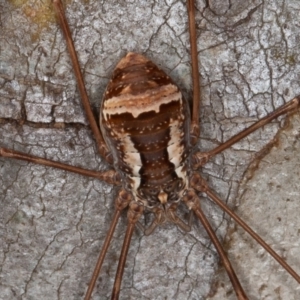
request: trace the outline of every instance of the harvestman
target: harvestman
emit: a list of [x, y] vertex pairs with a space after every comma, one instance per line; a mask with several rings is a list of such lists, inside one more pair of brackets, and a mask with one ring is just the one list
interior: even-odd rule
[[[299, 107], [300, 97], [297, 97], [292, 100], [275, 111], [211, 151], [204, 153], [196, 152], [191, 155], [193, 170], [189, 174], [188, 186], [184, 189], [181, 199], [188, 207], [201, 221], [208, 233], [218, 252], [232, 283], [239, 300], [247, 298], [231, 265], [214, 232], [202, 212], [196, 191], [205, 193], [213, 200], [241, 226], [276, 259], [300, 284], [300, 276], [260, 238], [237, 216], [218, 198], [196, 171], [212, 157], [228, 148], [241, 139], [281, 115], [294, 110]], [[125, 183], [125, 178], [116, 170], [111, 170], [104, 172], [95, 172], [40, 158], [27, 155], [10, 149], [0, 148], [0, 154], [1, 156], [24, 160], [81, 174], [94, 177], [112, 184], [122, 186], [116, 200], [116, 208], [112, 223], [99, 258], [86, 295], [86, 299], [90, 299], [95, 284], [108, 247], [121, 212], [128, 207], [128, 226], [120, 259], [113, 290], [112, 299], [118, 299], [120, 290], [121, 282], [130, 241], [134, 229], [136, 225], [142, 227], [138, 220], [143, 212], [144, 207], [136, 201], [129, 188]], [[61, 25], [66, 37], [68, 47], [73, 64], [81, 95], [84, 108], [99, 149], [100, 154], [109, 162], [112, 162], [111, 154], [103, 139], [102, 134], [99, 130], [89, 104], [76, 54], [67, 23], [60, 0], [53, 0]], [[190, 122], [190, 130], [185, 132], [191, 140], [191, 144], [195, 144], [199, 136], [199, 115], [200, 95], [198, 69], [196, 41], [194, 14], [194, 5], [192, 0], [188, 1], [189, 24], [191, 39], [191, 49], [194, 91], [192, 115]], [[152, 210], [155, 215], [155, 221], [147, 228], [142, 228], [146, 234], [149, 234], [166, 219], [173, 222], [181, 228], [186, 231], [190, 230], [190, 222], [186, 223], [177, 216], [176, 211], [177, 205], [170, 206], [166, 209], [166, 213], [161, 210]], [[163, 206], [167, 204], [167, 196], [165, 191], [159, 191], [158, 197], [160, 202]]]

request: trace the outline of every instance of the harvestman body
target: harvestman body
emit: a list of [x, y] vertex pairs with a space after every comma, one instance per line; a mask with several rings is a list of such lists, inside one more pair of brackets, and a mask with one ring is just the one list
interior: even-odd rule
[[[201, 209], [197, 192], [204, 192], [213, 200], [255, 239], [300, 283], [300, 276], [218, 198], [196, 171], [212, 157], [229, 147], [255, 130], [281, 115], [298, 108], [300, 97], [297, 97], [218, 147], [206, 153], [192, 153], [192, 148], [199, 136], [198, 116], [199, 112], [199, 83], [193, 0], [188, 1], [188, 6], [191, 42], [191, 51], [193, 71], [194, 94], [192, 112], [190, 117], [188, 104], [177, 87], [168, 76], [153, 63], [140, 54], [129, 53], [118, 63], [104, 95], [100, 117], [100, 132], [91, 111], [69, 29], [60, 0], [53, 0], [54, 4], [64, 32], [80, 90], [83, 104], [101, 154], [108, 162], [113, 164], [114, 170], [103, 172], [95, 172], [31, 156], [0, 147], [0, 155], [55, 167], [98, 178], [112, 184], [119, 185], [120, 189], [116, 201], [116, 210], [85, 298], [90, 299], [94, 287], [115, 228], [122, 210], [128, 207], [128, 225], [120, 258], [112, 295], [112, 299], [118, 299], [128, 249], [135, 226], [140, 227], [148, 236], [159, 225], [167, 221], [173, 222], [182, 229], [186, 231], [190, 230], [191, 224], [181, 219], [177, 214], [178, 203], [183, 202], [198, 217], [207, 231], [218, 252], [233, 285], [238, 299], [248, 299], [221, 245]], [[148, 228], [144, 228], [138, 221], [145, 210], [151, 211], [155, 218]]]

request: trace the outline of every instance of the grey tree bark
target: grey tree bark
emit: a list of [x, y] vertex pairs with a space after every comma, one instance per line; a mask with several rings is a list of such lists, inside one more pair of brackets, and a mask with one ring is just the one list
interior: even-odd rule
[[[0, 299], [82, 299], [89, 280], [113, 212], [113, 201], [117, 191], [111, 185], [65, 172], [14, 160], [0, 159], [0, 272]], [[197, 147], [204, 151], [214, 147], [300, 93], [299, 76], [299, 1], [262, 0], [226, 1], [206, 1], [196, 0], [198, 38], [202, 94], [201, 113], [201, 138]], [[91, 169], [104, 170], [109, 167], [97, 154], [95, 145], [80, 104], [79, 96], [62, 33], [53, 16], [50, 2], [29, 0], [21, 2], [1, 1], [0, 82], [0, 145], [44, 157]], [[299, 161], [299, 116], [295, 115], [291, 120], [290, 127], [276, 135], [285, 122], [285, 117], [266, 126], [210, 161], [201, 172], [221, 198], [238, 211], [253, 229], [259, 233], [300, 273], [299, 255], [300, 241], [298, 169]], [[143, 53], [168, 73], [178, 84], [187, 98], [191, 99], [191, 81], [186, 7], [184, 1], [81, 1], [77, 0], [67, 4], [67, 12], [91, 102], [97, 116], [103, 92], [115, 65], [129, 50]], [[171, 224], [158, 229], [148, 238], [137, 229], [129, 252], [120, 299], [235, 299], [229, 280], [218, 268], [218, 257], [201, 225], [195, 220], [193, 230], [185, 234]], [[225, 244], [242, 283], [251, 299], [300, 299], [299, 285], [257, 246], [232, 224], [228, 227], [228, 217], [204, 197], [202, 206], [220, 238], [227, 240]], [[126, 224], [125, 215], [118, 227], [98, 282], [94, 299], [109, 299]]]

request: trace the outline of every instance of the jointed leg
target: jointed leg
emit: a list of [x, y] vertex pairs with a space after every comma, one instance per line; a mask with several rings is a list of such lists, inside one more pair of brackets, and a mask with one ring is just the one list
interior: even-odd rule
[[106, 159], [110, 163], [112, 163], [112, 158], [103, 138], [96, 121], [93, 114], [89, 101], [85, 87], [84, 81], [83, 79], [74, 45], [71, 35], [68, 23], [65, 16], [64, 11], [63, 4], [62, 6], [61, 0], [53, 0], [53, 3], [62, 28], [63, 32], [65, 36], [67, 45], [72, 62], [80, 93], [83, 106], [90, 125], [98, 146], [98, 149], [102, 157]]
[[111, 299], [114, 300], [118, 300], [119, 296], [122, 279], [123, 274], [126, 260], [133, 232], [135, 228], [136, 224], [143, 213], [143, 206], [134, 201], [132, 201], [129, 208], [128, 213], [128, 224], [122, 248], [118, 266], [116, 275]]
[[200, 132], [199, 122], [200, 106], [200, 84], [198, 66], [197, 40], [196, 36], [195, 15], [195, 9], [194, 0], [187, 0], [187, 6], [189, 22], [190, 45], [191, 51], [192, 68], [193, 90], [193, 104], [192, 109], [191, 132], [191, 142], [193, 146], [198, 140]]
[[238, 300], [243, 300], [248, 299], [238, 279], [232, 266], [216, 235], [214, 231], [205, 216], [200, 206], [200, 202], [198, 197], [194, 191], [189, 190], [183, 200], [190, 209], [192, 209], [203, 225], [209, 236], [211, 240], [215, 246], [222, 262], [226, 270], [231, 281], [237, 296]]
[[22, 160], [42, 165], [50, 167], [56, 168], [83, 175], [96, 178], [106, 182], [110, 184], [120, 185], [121, 181], [119, 174], [115, 170], [111, 170], [100, 172], [89, 170], [78, 167], [76, 167], [58, 162], [30, 155], [10, 149], [0, 148], [0, 156], [10, 158]]
[[243, 221], [223, 203], [213, 192], [208, 186], [206, 182], [198, 173], [194, 173], [191, 179], [191, 186], [198, 191], [206, 193], [209, 198], [210, 198], [238, 224], [268, 252], [287, 272], [289, 272], [292, 277], [300, 284], [300, 277], [274, 250], [258, 235]]
[[208, 152], [202, 153], [204, 152], [197, 152], [193, 154], [193, 168], [196, 169], [200, 167], [204, 164], [211, 158], [217, 154], [223, 151], [239, 141], [251, 133], [269, 123], [274, 119], [282, 115], [293, 111], [300, 107], [300, 96], [298, 96], [293, 99], [277, 109], [265, 117], [255, 123], [241, 132], [237, 134], [224, 143], [212, 150]]
[[120, 216], [122, 211], [128, 206], [131, 200], [131, 194], [124, 190], [121, 190], [118, 195], [115, 206], [115, 211], [110, 227], [108, 231], [97, 262], [87, 291], [85, 296], [85, 300], [89, 300], [91, 297], [93, 290], [101, 269], [104, 259], [111, 241], [114, 232]]

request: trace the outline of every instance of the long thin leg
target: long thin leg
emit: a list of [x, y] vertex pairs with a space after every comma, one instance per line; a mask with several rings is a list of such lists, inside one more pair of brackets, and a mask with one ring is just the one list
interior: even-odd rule
[[193, 146], [198, 140], [200, 132], [199, 122], [200, 108], [200, 84], [198, 66], [199, 66], [198, 62], [197, 43], [196, 31], [195, 20], [195, 9], [194, 0], [187, 0], [187, 6], [189, 23], [190, 45], [191, 51], [192, 69], [193, 91], [193, 105], [192, 109], [191, 132], [191, 142]]
[[0, 156], [10, 158], [27, 161], [30, 162], [46, 166], [60, 169], [87, 176], [96, 178], [106, 182], [110, 184], [121, 185], [121, 180], [120, 175], [114, 170], [110, 170], [102, 172], [94, 171], [81, 168], [46, 159], [16, 151], [11, 149], [4, 148], [0, 148]]
[[141, 216], [143, 212], [143, 206], [139, 205], [137, 202], [133, 201], [130, 203], [130, 207], [128, 211], [128, 224], [122, 248], [118, 266], [116, 275], [111, 299], [114, 300], [118, 300], [119, 296], [122, 279], [123, 274], [126, 260], [131, 240], [134, 229], [137, 222]]
[[237, 134], [224, 143], [212, 150], [208, 152], [202, 153], [204, 152], [197, 152], [193, 154], [193, 168], [196, 169], [200, 167], [207, 162], [207, 160], [211, 158], [217, 154], [223, 151], [239, 141], [251, 133], [267, 124], [273, 120], [281, 115], [291, 112], [299, 108], [300, 104], [300, 95], [291, 100], [268, 115], [255, 123], [241, 132]]
[[268, 252], [287, 272], [300, 284], [300, 276], [286, 263], [284, 259], [279, 256], [264, 240], [257, 234], [243, 221], [232, 211], [221, 201], [219, 197], [215, 195], [211, 189], [208, 186], [206, 182], [199, 174], [195, 173], [192, 177], [191, 182], [191, 186], [198, 191], [206, 193], [209, 198], [210, 198], [223, 210], [232, 218], [234, 219], [237, 224], [238, 224]]
[[102, 157], [104, 157], [108, 162], [112, 163], [112, 158], [103, 138], [96, 121], [93, 114], [87, 94], [82, 74], [80, 68], [77, 55], [71, 35], [68, 23], [65, 15], [63, 6], [60, 0], [53, 0], [53, 4], [60, 22], [62, 30], [66, 39], [67, 46], [73, 66], [75, 75], [77, 80], [78, 87], [80, 92], [81, 98], [82, 103], [87, 117], [98, 146], [98, 149]]
[[222, 262], [226, 270], [231, 281], [236, 294], [239, 300], [244, 300], [248, 299], [242, 287], [228, 258], [217, 237], [215, 233], [204, 214], [200, 206], [200, 200], [194, 191], [190, 190], [184, 198], [183, 201], [187, 204], [190, 209], [192, 209], [203, 225], [209, 236], [211, 240], [215, 246]]
[[116, 208], [111, 224], [108, 231], [103, 245], [98, 259], [91, 279], [85, 296], [85, 300], [90, 300], [93, 290], [100, 272], [104, 259], [111, 241], [117, 224], [122, 211], [122, 210], [128, 206], [131, 200], [131, 194], [124, 190], [121, 190], [116, 200], [115, 208]]

